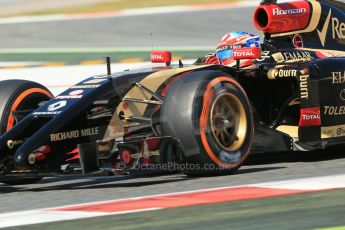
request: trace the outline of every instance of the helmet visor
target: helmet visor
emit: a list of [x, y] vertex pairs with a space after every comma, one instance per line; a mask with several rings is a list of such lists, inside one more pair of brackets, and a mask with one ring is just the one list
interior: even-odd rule
[[217, 54], [217, 57], [221, 63], [224, 60], [231, 58], [233, 55], [233, 50], [231, 49], [224, 49], [226, 50], [221, 50], [217, 51], [216, 56]]

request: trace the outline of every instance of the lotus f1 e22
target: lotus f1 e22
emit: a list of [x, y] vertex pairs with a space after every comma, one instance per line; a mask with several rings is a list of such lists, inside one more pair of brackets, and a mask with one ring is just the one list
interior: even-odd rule
[[146, 166], [172, 162], [178, 163], [199, 164], [197, 169], [184, 169], [185, 174], [194, 175], [228, 173], [238, 169], [250, 153], [289, 151], [306, 151], [325, 148], [345, 143], [345, 4], [337, 1], [326, 0], [286, 2], [264, 1], [254, 11], [254, 25], [265, 34], [261, 52], [252, 49], [233, 51], [239, 53], [238, 58], [253, 59], [255, 67], [243, 69], [219, 65], [170, 65], [170, 54], [165, 52], [153, 53], [154, 62], [167, 62], [166, 66], [94, 76], [75, 85], [55, 97], [43, 86], [33, 82], [18, 80], [0, 81], [0, 129], [0, 181], [7, 183], [26, 183], [33, 182], [47, 175], [89, 174], [108, 173], [125, 173], [137, 166]]

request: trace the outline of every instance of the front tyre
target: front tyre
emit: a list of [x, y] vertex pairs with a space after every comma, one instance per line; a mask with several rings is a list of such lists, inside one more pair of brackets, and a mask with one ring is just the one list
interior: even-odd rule
[[[11, 128], [28, 114], [38, 108], [41, 102], [50, 100], [53, 96], [49, 90], [45, 87], [35, 82], [23, 80], [5, 80], [0, 82], [0, 135], [10, 130]], [[8, 178], [3, 180], [2, 181], [0, 177], [0, 182], [11, 185], [28, 184], [33, 183], [42, 179], [38, 177], [26, 177], [24, 178]]]
[[15, 114], [19, 112], [25, 115], [25, 111], [30, 112], [38, 108], [40, 102], [50, 100], [53, 96], [49, 90], [45, 87], [35, 82], [23, 80], [5, 80], [0, 82], [0, 135], [10, 130], [17, 122], [24, 117], [19, 116], [15, 117]]
[[183, 171], [188, 175], [196, 176], [203, 175], [217, 175], [232, 172], [238, 169], [245, 160], [250, 152], [253, 135], [253, 120], [251, 111], [251, 107], [246, 94], [238, 82], [225, 73], [220, 71], [202, 71], [189, 74], [180, 79], [176, 80], [166, 96], [162, 109], [162, 129], [163, 135], [171, 135], [179, 141], [179, 147], [183, 153], [185, 164]]

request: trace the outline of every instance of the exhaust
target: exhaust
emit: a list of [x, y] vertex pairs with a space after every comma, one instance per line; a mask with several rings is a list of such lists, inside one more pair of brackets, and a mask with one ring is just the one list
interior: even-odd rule
[[254, 24], [258, 30], [271, 34], [295, 31], [305, 29], [308, 25], [310, 20], [311, 14], [311, 9], [310, 4], [306, 1], [297, 1], [295, 2], [290, 2], [275, 4], [276, 3], [269, 4], [265, 4], [258, 6], [254, 12]]

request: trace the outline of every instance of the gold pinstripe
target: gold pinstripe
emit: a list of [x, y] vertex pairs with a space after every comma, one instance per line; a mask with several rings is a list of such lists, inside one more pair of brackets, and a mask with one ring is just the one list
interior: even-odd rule
[[326, 52], [340, 57], [345, 56], [345, 51], [333, 50], [324, 49], [320, 49], [304, 48], [299, 48], [299, 50], [311, 51], [318, 52]]

